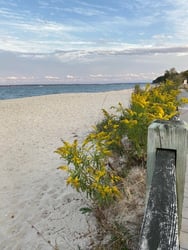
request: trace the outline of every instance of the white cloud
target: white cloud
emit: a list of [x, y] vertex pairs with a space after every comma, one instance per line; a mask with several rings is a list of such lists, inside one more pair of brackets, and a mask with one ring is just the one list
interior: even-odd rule
[[167, 54], [177, 54], [175, 55], [182, 54], [187, 54], [188, 56], [188, 46], [166, 47], [151, 47], [153, 46], [138, 47], [132, 48], [130, 45], [130, 48], [124, 49], [115, 49], [109, 50], [111, 49], [106, 50], [102, 49], [84, 50], [63, 51], [59, 51], [54, 53], [55, 57], [62, 61], [69, 61], [77, 59], [80, 61], [91, 61], [96, 59], [96, 57], [105, 56], [109, 57], [113, 56], [140, 55], [146, 55]]
[[174, 42], [178, 43], [182, 43], [186, 44], [188, 41], [187, 32], [188, 34], [188, 1], [184, 0], [176, 0], [172, 1], [170, 6], [167, 10], [166, 8], [166, 17], [165, 15], [166, 21], [169, 25], [169, 30], [171, 30], [173, 34]]
[[19, 78], [20, 77], [13, 76], [9, 76], [5, 79], [10, 80], [18, 80]]
[[72, 75], [67, 75], [66, 78], [69, 79], [73, 79], [76, 78]]
[[[128, 56], [144, 56], [148, 55], [152, 56], [170, 54], [177, 56], [184, 55], [188, 55], [188, 46], [154, 46], [150, 45], [146, 46], [138, 47], [130, 45], [130, 46], [126, 44], [124, 45], [121, 43], [118, 47], [116, 43], [114, 47], [112, 44], [112, 48], [106, 48], [104, 47], [97, 49], [92, 48], [87, 50], [64, 50], [66, 51], [61, 50], [48, 53], [40, 53], [32, 49], [32, 47], [26, 47], [29, 45], [22, 42], [17, 41], [17, 45], [16, 47], [16, 43], [11, 44], [11, 37], [6, 43], [7, 51], [13, 48], [16, 52], [20, 44], [22, 47], [23, 52], [19, 52], [15, 53], [18, 57], [22, 58], [26, 58], [35, 60], [41, 60], [41, 62], [44, 60], [59, 61], [62, 63], [66, 63], [70, 62], [74, 63], [86, 63], [98, 61], [98, 62], [103, 61], [104, 58], [110, 60], [116, 57], [120, 57], [125, 58]], [[38, 46], [44, 49], [48, 45], [42, 44]], [[0, 39], [0, 45], [4, 42]], [[27, 52], [28, 50], [33, 52]], [[119, 48], [117, 50], [116, 46]]]
[[[188, 17], [187, 12], [188, 6], [188, 2], [183, 0], [175, 0], [170, 4], [170, 0], [164, 1], [132, 1], [128, 1], [124, 2], [120, 1], [113, 7], [103, 5], [91, 4], [81, 1], [75, 2], [75, 6], [71, 8], [65, 7], [60, 1], [48, 2], [39, 0], [39, 7], [57, 10], [58, 16], [60, 12], [64, 13], [69, 12], [80, 13], [81, 17], [85, 12], [85, 15], [92, 16], [98, 15], [100, 17], [91, 22], [83, 21], [72, 16], [60, 22], [42, 18], [28, 11], [17, 11], [17, 14], [12, 8], [0, 8], [0, 23], [1, 27], [0, 36], [1, 38], [0, 47], [6, 50], [28, 52], [32, 51], [39, 52], [51, 52], [55, 50], [69, 50], [73, 49], [78, 50], [100, 49], [103, 46], [112, 50], [123, 44], [131, 44], [138, 47], [143, 44], [160, 45], [170, 45], [175, 44], [180, 46], [187, 44], [188, 40], [186, 35], [188, 31]], [[161, 20], [164, 22], [164, 27], [168, 27], [168, 33], [162, 32], [161, 34], [157, 31], [145, 38], [143, 37], [153, 25]], [[117, 10], [121, 4], [124, 11], [125, 9], [125, 16]], [[136, 41], [132, 42], [128, 40], [130, 32]], [[127, 15], [127, 9], [130, 9], [132, 16]]]
[[[154, 75], [150, 73], [154, 68], [157, 74], [171, 67], [179, 67], [182, 69], [187, 66], [188, 48], [188, 0], [161, 1], [148, 0], [122, 1], [123, 0], [112, 1], [110, 5], [102, 3], [98, 4], [80, 0], [72, 0], [68, 1], [56, 0], [51, 1], [40, 0], [36, 1], [39, 5], [37, 11], [32, 11], [24, 5], [23, 8], [13, 8], [9, 3], [15, 2], [2, 0], [0, 8], [0, 47], [4, 54], [0, 52], [1, 61], [3, 62], [1, 69], [2, 74], [0, 79], [2, 83], [2, 78], [7, 81], [39, 81], [43, 80], [50, 81], [76, 82], [103, 81], [132, 81], [142, 79], [153, 79]], [[17, 1], [18, 6], [21, 2]], [[11, 51], [15, 53], [7, 53]]]
[[7, 76], [3, 76], [5, 77], [1, 76], [0, 79], [0, 84], [15, 84], [30, 83], [37, 82], [37, 78], [33, 76], [16, 75], [15, 75], [11, 75]]
[[148, 73], [140, 72], [136, 73], [132, 72], [129, 73], [113, 74], [94, 74], [96, 75], [91, 74], [89, 77], [91, 78], [90, 81], [95, 80], [93, 81], [99, 80], [97, 81], [117, 82], [121, 81], [123, 82], [127, 81], [126, 82], [130, 81], [131, 82], [138, 81], [142, 80], [143, 81], [147, 80], [146, 81], [153, 79], [159, 75], [157, 74], [152, 72]]
[[106, 14], [102, 11], [90, 8], [82, 8], [74, 7], [72, 8], [65, 8], [64, 10], [65, 12], [69, 12], [85, 16], [98, 16]]
[[50, 80], [59, 80], [60, 78], [56, 76], [50, 76], [48, 75], [44, 77], [45, 79]]
[[103, 78], [105, 76], [101, 74], [91, 74], [90, 77], [93, 78]]

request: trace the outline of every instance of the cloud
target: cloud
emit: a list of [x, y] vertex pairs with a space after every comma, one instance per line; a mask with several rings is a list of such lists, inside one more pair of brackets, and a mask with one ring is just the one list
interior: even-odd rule
[[181, 54], [188, 55], [188, 46], [164, 47], [158, 47], [147, 46], [140, 48], [141, 47], [133, 48], [132, 47], [125, 49], [115, 49], [109, 50], [111, 49], [106, 50], [102, 49], [84, 50], [62, 51], [60, 51], [54, 52], [54, 56], [58, 58], [59, 60], [64, 61], [69, 61], [77, 59], [84, 61], [87, 59], [90, 61], [90, 60], [94, 60], [98, 56], [125, 56], [138, 55], [142, 56], [146, 55], [167, 54]]
[[72, 75], [67, 75], [66, 78], [69, 79], [73, 80], [75, 77]]
[[[59, 50], [52, 52], [48, 53], [28, 52], [16, 52], [12, 53], [17, 56], [16, 57], [32, 59], [33, 60], [48, 60], [64, 62], [71, 62], [75, 61], [85, 63], [94, 61], [99, 60], [99, 61], [104, 57], [109, 59], [114, 57], [139, 56], [147, 56], [145, 55], [155, 56], [159, 54], [163, 55], [168, 54], [173, 54], [177, 56], [184, 55], [182, 56], [188, 55], [188, 46], [173, 46], [175, 47], [168, 46], [164, 47], [160, 46], [153, 47], [152, 45], [140, 47], [136, 47], [126, 44], [121, 44], [118, 46], [112, 44], [112, 48], [106, 49], [104, 48], [83, 50], [64, 50], [66, 51]], [[7, 52], [2, 50], [1, 49], [0, 54], [11, 54]]]
[[8, 76], [0, 76], [0, 84], [15, 84], [30, 83], [37, 82], [37, 78], [33, 76], [15, 75], [10, 75]]
[[52, 81], [57, 80], [61, 79], [60, 78], [56, 76], [50, 76], [48, 75], [44, 77], [46, 79], [51, 81], [52, 79]]
[[13, 76], [9, 76], [5, 79], [10, 80], [17, 80], [21, 78], [14, 76]]
[[[38, 3], [39, 8], [51, 10], [46, 17], [38, 11], [34, 12], [26, 8], [21, 10], [16, 7], [16, 10], [9, 5], [5, 8], [0, 8], [0, 23], [1, 27], [0, 36], [0, 47], [6, 50], [28, 52], [32, 51], [37, 52], [52, 52], [56, 50], [65, 50], [70, 51], [71, 49], [80, 50], [84, 50], [101, 49], [102, 45], [110, 49], [114, 48], [117, 42], [117, 49], [122, 43], [135, 45], [138, 47], [143, 45], [171, 45], [175, 44], [181, 46], [186, 45], [188, 41], [187, 35], [188, 27], [188, 18], [185, 10], [188, 8], [188, 2], [181, 0], [176, 0], [172, 2], [168, 0], [164, 1], [160, 0], [156, 2], [147, 0], [145, 1], [117, 1], [115, 5], [112, 1], [111, 5], [88, 3], [84, 1], [70, 1], [70, 3], [59, 1], [50, 1], [48, 2], [40, 0]], [[53, 21], [49, 13], [54, 14]]]
[[142, 78], [142, 81], [149, 81], [149, 79], [153, 79], [157, 77], [158, 76], [156, 73], [150, 72], [151, 73], [141, 72], [137, 73], [131, 72], [130, 73], [112, 74], [93, 74], [89, 75], [90, 79], [89, 79], [90, 81], [99, 82], [139, 82]]
[[98, 16], [106, 14], [102, 11], [90, 8], [91, 9], [87, 8], [74, 7], [72, 8], [65, 8], [64, 10], [65, 12], [69, 12], [77, 14], [84, 16], [88, 16], [89, 17], [94, 16]]
[[155, 73], [159, 74], [169, 68], [174, 67], [183, 69], [187, 67], [188, 47], [188, 14], [187, 16], [188, 3], [186, 0], [162, 1], [145, 0], [125, 1], [120, 0], [107, 2], [103, 2], [97, 1], [90, 3], [84, 0], [71, 0], [67, 1], [55, 0], [46, 1], [44, 0], [35, 0], [28, 8], [28, 3], [25, 2], [20, 6], [21, 1], [8, 1], [2, 0], [0, 8], [0, 23], [1, 27], [0, 32], [0, 58], [2, 62], [0, 73], [0, 81], [6, 81], [39, 82], [43, 81], [66, 82], [92, 82], [103, 81], [107, 82], [126, 81], [132, 81], [140, 79], [154, 79], [152, 73], [155, 68]]
[[187, 34], [188, 32], [188, 15], [187, 11], [188, 7], [188, 2], [185, 0], [176, 0], [172, 2], [172, 4], [173, 8], [169, 10], [166, 10], [166, 18], [169, 24], [171, 23], [171, 28], [174, 32], [174, 35], [175, 41], [184, 42], [184, 43], [188, 42]]
[[103, 78], [105, 76], [101, 74], [91, 74], [90, 77], [93, 78]]

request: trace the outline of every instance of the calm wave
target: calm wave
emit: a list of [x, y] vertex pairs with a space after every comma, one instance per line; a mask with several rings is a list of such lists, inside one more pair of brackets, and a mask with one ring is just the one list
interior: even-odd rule
[[[82, 93], [101, 92], [114, 91], [126, 89], [135, 88], [134, 87], [136, 83], [119, 83], [115, 84], [62, 84], [56, 85], [58, 84], [50, 85], [18, 85], [0, 86], [0, 100], [11, 99], [28, 97], [46, 95], [54, 94], [67, 93]], [[145, 84], [146, 83], [142, 83], [138, 85], [144, 86]]]

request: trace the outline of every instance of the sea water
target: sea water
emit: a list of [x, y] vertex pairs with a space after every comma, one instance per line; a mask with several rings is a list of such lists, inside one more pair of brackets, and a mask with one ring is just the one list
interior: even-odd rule
[[91, 93], [114, 91], [128, 89], [134, 88], [136, 84], [141, 86], [142, 87], [146, 84], [144, 83], [139, 83], [141, 84], [133, 83], [117, 83], [115, 84], [55, 84], [47, 85], [43, 84], [39, 85], [6, 85], [0, 86], [0, 100], [11, 99], [28, 97], [46, 95], [54, 94], [67, 93]]

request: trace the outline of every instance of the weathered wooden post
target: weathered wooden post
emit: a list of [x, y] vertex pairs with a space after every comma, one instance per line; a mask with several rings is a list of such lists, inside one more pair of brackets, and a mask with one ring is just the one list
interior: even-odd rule
[[[178, 233], [180, 232], [182, 215], [182, 210], [185, 178], [187, 151], [187, 142], [188, 126], [186, 123], [179, 121], [155, 121], [149, 126], [148, 131], [147, 167], [147, 194], [146, 202], [147, 206], [142, 227], [139, 249], [141, 250], [174, 249], [179, 249], [178, 238]], [[167, 245], [164, 245], [165, 241]]]
[[156, 121], [151, 124], [148, 129], [148, 141], [147, 164], [147, 193], [151, 184], [153, 172], [155, 164], [156, 158], [156, 149], [166, 149], [175, 150], [176, 154], [176, 185], [178, 204], [178, 208], [179, 226], [181, 225], [181, 221], [182, 209], [184, 190], [185, 178], [186, 167], [188, 138], [188, 126], [185, 122], [181, 121]]

